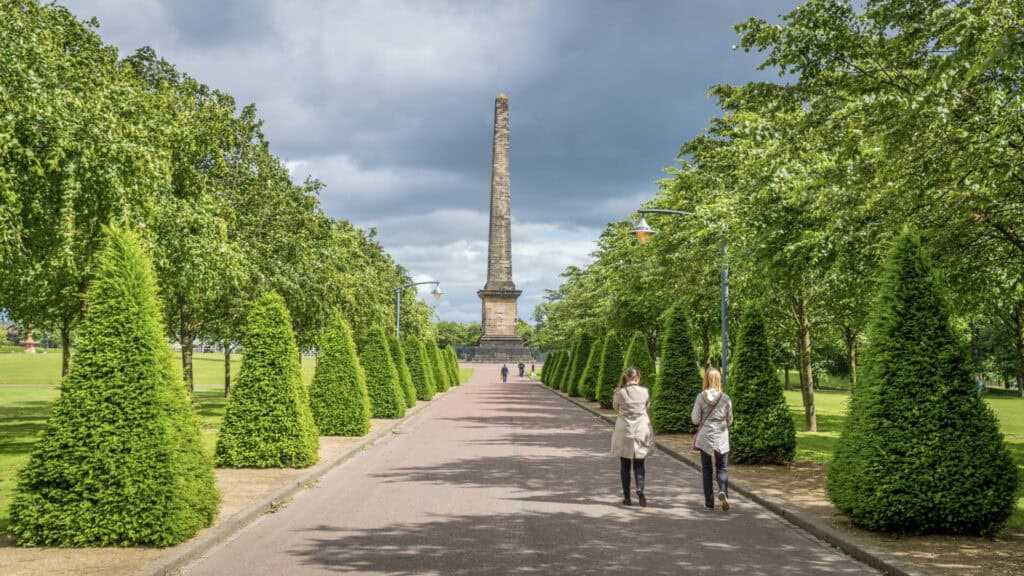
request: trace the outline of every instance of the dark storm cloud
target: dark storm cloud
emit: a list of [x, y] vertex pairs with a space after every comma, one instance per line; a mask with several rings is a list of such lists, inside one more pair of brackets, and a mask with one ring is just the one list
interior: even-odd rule
[[681, 144], [699, 133], [716, 110], [705, 94], [710, 84], [740, 83], [769, 76], [755, 69], [761, 57], [730, 50], [737, 38], [731, 26], [752, 16], [772, 18], [795, 7], [796, 1], [709, 0], [624, 2], [583, 0], [480, 2], [352, 2], [264, 0], [203, 2], [199, 0], [73, 0], [66, 3], [79, 17], [99, 16], [103, 38], [126, 53], [149, 44], [182, 70], [235, 96], [240, 103], [257, 102], [273, 151], [286, 161], [298, 181], [311, 174], [328, 184], [321, 198], [327, 213], [378, 230], [381, 241], [412, 273], [454, 278], [460, 286], [439, 308], [444, 318], [467, 320], [479, 316], [479, 303], [470, 287], [483, 282], [490, 171], [493, 101], [500, 91], [511, 96], [512, 209], [516, 227], [514, 257], [530, 257], [529, 267], [513, 264], [517, 280], [525, 289], [519, 315], [528, 318], [544, 289], [558, 286], [558, 272], [568, 263], [582, 264], [606, 221], [623, 219], [655, 190], [664, 168], [673, 164]]

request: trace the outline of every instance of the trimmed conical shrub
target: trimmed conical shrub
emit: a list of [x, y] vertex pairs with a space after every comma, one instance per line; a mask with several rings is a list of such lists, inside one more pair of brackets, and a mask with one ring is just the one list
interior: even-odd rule
[[395, 336], [388, 336], [389, 351], [398, 374], [400, 387], [403, 393], [406, 407], [409, 408], [415, 407], [417, 400], [417, 395], [415, 387], [412, 381], [411, 373], [408, 366], [403, 347], [399, 339]]
[[542, 365], [541, 376], [541, 382], [550, 387], [551, 376], [554, 370], [555, 365], [557, 361], [558, 353], [557, 351], [550, 351], [547, 356], [546, 356]]
[[642, 385], [649, 387], [656, 383], [656, 377], [653, 360], [651, 358], [646, 338], [643, 333], [636, 331], [631, 339], [626, 352], [623, 365], [620, 370], [620, 373], [629, 367], [636, 367], [640, 372]]
[[106, 232], [105, 246], [98, 260], [98, 272], [85, 300], [90, 304], [79, 330], [76, 351], [41, 438], [34, 445], [27, 465], [18, 473], [11, 509], [10, 530], [21, 545], [87, 546], [172, 545], [187, 539], [214, 520], [219, 501], [214, 482], [212, 460], [203, 448], [198, 425], [167, 346], [152, 264], [134, 234], [111, 226]]
[[572, 381], [572, 376], [576, 369], [576, 365], [580, 356], [579, 351], [582, 340], [582, 333], [578, 333], [572, 338], [571, 350], [568, 358], [563, 370], [559, 377], [559, 384], [558, 389], [562, 392], [568, 394]]
[[583, 395], [580, 392], [580, 383], [586, 368], [586, 364], [590, 357], [590, 352], [595, 338], [589, 334], [584, 332], [580, 336], [579, 345], [576, 354], [576, 360], [573, 364], [573, 371], [570, 375], [570, 380], [567, 391], [569, 396], [578, 397]]
[[371, 411], [365, 374], [360, 364], [351, 332], [346, 321], [337, 314], [333, 314], [329, 319], [318, 349], [318, 356], [315, 374], [309, 390], [311, 411], [321, 435], [330, 436], [364, 436], [370, 429]]
[[555, 389], [559, 389], [561, 378], [570, 362], [569, 350], [562, 350], [558, 352], [558, 360], [552, 375], [551, 387]]
[[427, 354], [423, 343], [415, 337], [409, 336], [404, 339], [403, 349], [406, 353], [407, 363], [418, 400], [430, 401], [436, 392], [431, 369], [427, 360]]
[[449, 345], [443, 351], [446, 361], [446, 365], [449, 371], [450, 382], [452, 386], [456, 386], [460, 384], [459, 369], [458, 367], [457, 356], [453, 347]]
[[580, 396], [592, 401], [596, 400], [597, 380], [597, 376], [600, 366], [600, 357], [603, 346], [603, 342], [599, 339], [595, 339], [591, 346], [582, 376], [579, 382], [579, 388]]
[[307, 389], [303, 383], [290, 316], [281, 297], [275, 293], [268, 293], [258, 299], [249, 312], [243, 340], [244, 352], [240, 373], [228, 399], [224, 419], [218, 434], [216, 457], [218, 465], [226, 467], [304, 467], [314, 464], [318, 460], [319, 433], [313, 418]]
[[623, 356], [622, 343], [617, 333], [613, 330], [609, 330], [605, 337], [598, 371], [596, 397], [602, 408], [612, 409], [612, 399], [623, 371], [622, 367], [624, 360]]
[[851, 401], [851, 406], [827, 474], [827, 493], [838, 509], [849, 516], [854, 524], [872, 530], [907, 533], [993, 534], [1000, 529], [1015, 508], [1019, 477], [993, 412], [979, 396], [972, 378], [967, 348], [953, 324], [945, 294], [915, 233], [905, 231], [895, 242], [882, 271], [878, 296], [869, 323], [864, 375]]
[[446, 391], [451, 387], [451, 383], [444, 365], [439, 347], [434, 339], [430, 338], [427, 342], [427, 354], [430, 361], [436, 387], [438, 391]]
[[401, 418], [405, 415], [406, 404], [405, 395], [400, 384], [398, 372], [392, 359], [384, 332], [380, 327], [372, 327], [364, 339], [360, 356], [361, 363], [366, 373], [368, 390], [371, 406], [371, 411], [374, 418]]
[[691, 419], [691, 411], [695, 399], [702, 389], [702, 376], [698, 367], [697, 355], [692, 343], [690, 326], [688, 321], [685, 305], [679, 301], [669, 311], [660, 345], [660, 366], [652, 392], [650, 416], [653, 427], [660, 432], [693, 432], [694, 428]]
[[734, 423], [730, 429], [730, 458], [739, 463], [778, 464], [793, 461], [796, 445], [795, 428], [784, 397], [782, 385], [771, 362], [771, 350], [768, 344], [763, 313], [759, 308], [751, 307], [743, 311], [734, 358], [729, 371], [728, 392], [734, 406]]

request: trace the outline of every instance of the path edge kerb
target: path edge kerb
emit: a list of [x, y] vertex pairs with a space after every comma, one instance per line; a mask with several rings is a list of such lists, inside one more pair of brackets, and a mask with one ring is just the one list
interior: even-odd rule
[[251, 523], [271, 511], [275, 505], [295, 495], [336, 467], [385, 438], [389, 437], [394, 429], [448, 398], [454, 390], [461, 389], [457, 387], [440, 394], [427, 403], [420, 401], [417, 406], [408, 410], [405, 417], [390, 421], [379, 430], [371, 433], [271, 494], [227, 518], [201, 535], [172, 548], [136, 573], [135, 576], [166, 576], [176, 574], [183, 568], [202, 557], [208, 551], [231, 538]]
[[[785, 503], [760, 495], [743, 483], [730, 480], [729, 487], [748, 499], [762, 506], [783, 519], [809, 533], [818, 539], [842, 551], [851, 557], [871, 567], [891, 576], [927, 576], [926, 574], [904, 566], [890, 555], [858, 541], [799, 511], [788, 507]], [[539, 382], [532, 383], [585, 410], [609, 424], [614, 425], [614, 419], [593, 409], [589, 406], [550, 388]], [[698, 471], [701, 467], [685, 456], [656, 440], [656, 447], [668, 456]]]

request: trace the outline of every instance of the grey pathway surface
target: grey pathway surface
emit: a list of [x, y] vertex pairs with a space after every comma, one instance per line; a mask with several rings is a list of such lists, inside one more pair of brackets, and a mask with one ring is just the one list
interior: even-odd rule
[[876, 573], [740, 497], [734, 497], [731, 512], [705, 512], [698, 473], [660, 453], [648, 459], [648, 508], [622, 507], [617, 460], [607, 454], [611, 431], [609, 425], [536, 384], [513, 377], [504, 385], [497, 377], [499, 366], [477, 366], [473, 379], [395, 429], [398, 434], [344, 463], [277, 513], [267, 515], [184, 571], [188, 575], [427, 574], [822, 574], [872, 574]]

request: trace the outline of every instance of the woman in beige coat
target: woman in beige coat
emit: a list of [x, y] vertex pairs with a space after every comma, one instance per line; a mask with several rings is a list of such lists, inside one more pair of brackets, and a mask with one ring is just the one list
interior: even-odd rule
[[631, 469], [635, 477], [638, 500], [642, 508], [647, 503], [644, 491], [645, 475], [645, 459], [653, 444], [653, 432], [647, 412], [650, 396], [648, 389], [639, 385], [640, 373], [636, 367], [629, 367], [620, 378], [620, 385], [613, 396], [613, 407], [618, 413], [611, 443], [611, 454], [620, 458], [620, 468], [622, 487], [624, 496], [623, 504], [628, 506], [632, 505], [630, 494], [630, 473]]

